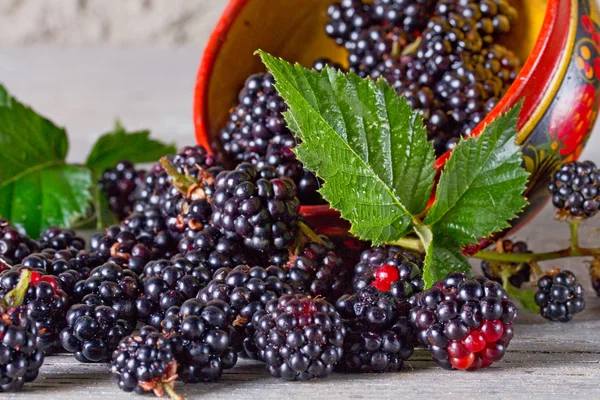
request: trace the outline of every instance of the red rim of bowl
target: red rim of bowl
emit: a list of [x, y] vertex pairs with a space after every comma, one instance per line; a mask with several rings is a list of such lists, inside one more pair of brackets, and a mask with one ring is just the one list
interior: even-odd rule
[[[572, 0], [549, 0], [547, 6], [543, 24], [535, 44], [520, 73], [513, 84], [495, 107], [474, 130], [470, 135], [478, 135], [486, 124], [490, 122], [497, 116], [514, 106], [521, 98], [525, 97], [525, 101], [520, 114], [519, 129], [531, 118], [542, 101], [546, 90], [552, 83], [556, 68], [562, 58], [565, 49], [564, 44], [567, 40], [571, 18], [560, 12], [562, 6], [570, 13]], [[208, 99], [209, 81], [218, 55], [224, 43], [227, 39], [230, 29], [236, 21], [242, 10], [250, 0], [230, 0], [210, 37], [198, 70], [194, 94], [193, 115], [197, 143], [206, 147], [208, 151], [212, 151], [209, 119], [208, 114]], [[301, 211], [306, 217], [328, 214], [337, 214], [336, 210], [330, 209], [328, 205], [301, 206]], [[449, 151], [436, 160], [435, 167], [439, 170], [446, 162], [451, 152]]]

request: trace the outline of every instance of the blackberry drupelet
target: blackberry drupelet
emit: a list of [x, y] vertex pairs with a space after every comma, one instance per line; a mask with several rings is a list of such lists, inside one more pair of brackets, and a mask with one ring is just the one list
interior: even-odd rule
[[109, 206], [111, 210], [120, 221], [132, 212], [134, 204], [136, 200], [135, 192], [137, 187], [141, 184], [144, 178], [145, 171], [141, 170], [136, 170], [133, 164], [127, 160], [122, 160], [115, 167], [105, 170], [99, 182], [99, 186], [108, 200]]
[[237, 354], [233, 347], [235, 333], [231, 322], [232, 312], [228, 304], [219, 300], [210, 301], [206, 303], [198, 299], [189, 299], [180, 306], [169, 308], [161, 324], [164, 333], [169, 337], [175, 357], [179, 365], [178, 372], [179, 378], [186, 383], [193, 383], [217, 380], [222, 376], [223, 370], [232, 368], [237, 363]]
[[166, 338], [154, 327], [145, 326], [138, 333], [124, 338], [113, 353], [110, 371], [118, 380], [118, 387], [125, 392], [135, 392], [140, 394], [152, 391], [159, 397], [163, 397], [165, 390], [172, 399], [184, 399], [174, 391], [174, 381], [178, 378], [177, 371], [178, 365], [173, 353], [170, 341]]
[[400, 247], [383, 245], [378, 247], [373, 247], [364, 251], [361, 255], [359, 263], [355, 266], [354, 271], [353, 286], [355, 291], [371, 286], [375, 287], [381, 291], [388, 291], [398, 298], [405, 299], [423, 290], [424, 284], [422, 278], [422, 259], [415, 253], [406, 250]]
[[372, 6], [361, 0], [342, 0], [332, 4], [327, 8], [328, 21], [325, 27], [326, 34], [331, 38], [339, 45], [343, 45], [349, 40], [351, 35], [358, 33], [367, 28], [373, 24], [373, 15]]
[[397, 27], [410, 34], [419, 34], [424, 28], [427, 22], [433, 13], [436, 0], [373, 0], [373, 18], [378, 24]]
[[600, 207], [600, 172], [596, 166], [592, 161], [575, 161], [563, 165], [552, 177], [548, 189], [551, 193], [554, 206], [559, 210], [557, 214], [561, 217], [589, 218], [595, 215]]
[[61, 343], [65, 350], [73, 354], [79, 362], [104, 362], [110, 360], [112, 354], [122, 339], [133, 331], [134, 326], [119, 318], [117, 311], [106, 305], [77, 304], [70, 308], [66, 315], [67, 326], [62, 331], [60, 335]]
[[17, 287], [23, 268], [31, 272], [27, 289], [22, 304], [23, 311], [35, 324], [37, 332], [37, 342], [45, 353], [52, 353], [59, 344], [59, 335], [65, 324], [65, 315], [70, 305], [70, 301], [67, 295], [60, 287], [58, 278], [47, 274], [42, 270], [35, 270], [18, 265], [0, 274], [0, 298], [6, 296], [9, 292]]
[[[509, 265], [494, 265], [487, 261], [482, 261], [481, 266], [484, 276], [489, 279], [503, 284], [501, 274], [504, 268], [509, 268], [510, 274], [509, 281], [512, 286], [520, 288], [522, 284], [530, 281], [532, 274], [532, 267], [527, 263], [512, 263]], [[533, 253], [528, 248], [527, 244], [521, 241], [515, 242], [505, 239], [497, 242], [496, 247], [497, 251], [503, 253], [524, 254]]]
[[334, 367], [342, 358], [344, 338], [346, 334], [346, 328], [334, 306], [322, 299], [313, 299], [304, 295], [284, 295], [276, 300], [272, 300], [267, 303], [266, 309], [256, 312], [253, 318], [253, 325], [256, 330], [255, 341], [261, 358], [267, 365], [267, 370], [272, 376], [289, 380], [307, 381], [316, 378], [327, 378], [332, 374]]
[[79, 251], [84, 249], [86, 244], [84, 239], [76, 235], [75, 231], [70, 229], [63, 229], [56, 227], [48, 227], [41, 235], [38, 245], [40, 249], [46, 249], [50, 248], [58, 251], [59, 250], [71, 249]]
[[124, 320], [134, 328], [137, 317], [136, 308], [136, 301], [141, 291], [141, 286], [137, 274], [131, 270], [122, 267], [114, 262], [108, 262], [95, 268], [87, 279], [78, 281], [74, 288], [74, 296], [77, 302], [96, 304], [110, 306], [116, 313], [118, 319]]
[[24, 312], [18, 307], [10, 309], [0, 306], [0, 331], [2, 338], [0, 342], [0, 392], [13, 392], [21, 390], [25, 383], [34, 381], [37, 377], [44, 360], [43, 352], [36, 342], [36, 336], [37, 332], [35, 324], [30, 318], [26, 317]]
[[243, 352], [242, 355], [254, 359], [259, 359], [258, 350], [254, 341], [254, 329], [252, 323], [253, 316], [258, 310], [263, 310], [269, 301], [274, 300], [285, 294], [292, 294], [294, 289], [282, 279], [285, 275], [284, 271], [273, 266], [266, 269], [261, 267], [252, 267], [245, 265], [239, 265], [232, 269], [224, 268], [217, 270], [208, 286], [199, 291], [197, 297], [206, 303], [215, 300], [223, 301], [229, 304], [232, 309], [235, 318], [234, 325], [238, 332], [236, 341], [234, 345], [238, 352]]
[[214, 226], [218, 227], [228, 238], [241, 238], [246, 246], [258, 251], [268, 252], [274, 249], [283, 249], [290, 245], [295, 238], [298, 225], [300, 204], [296, 194], [296, 188], [293, 182], [288, 178], [278, 176], [274, 168], [267, 167], [257, 168], [247, 163], [242, 163], [234, 170], [221, 172], [217, 177], [215, 186], [216, 190], [212, 204]]
[[513, 335], [513, 325], [517, 317], [517, 309], [508, 297], [501, 285], [482, 276], [468, 278], [464, 273], [454, 272], [428, 290], [420, 293], [410, 299], [413, 306], [410, 312], [410, 318], [417, 332], [420, 342], [427, 347], [437, 364], [446, 369], [474, 370], [487, 367], [502, 358]]
[[352, 295], [345, 295], [339, 298], [336, 304], [336, 308], [343, 320], [348, 331], [344, 340], [344, 351], [342, 361], [338, 364], [339, 368], [348, 372], [393, 372], [401, 369], [404, 362], [412, 355], [414, 348], [413, 344], [414, 338], [412, 327], [408, 315], [411, 306], [406, 300], [400, 300], [388, 292], [380, 291], [374, 287], [369, 286]]
[[4, 219], [0, 218], [0, 255], [11, 265], [19, 264], [25, 257], [39, 250], [38, 244], [26, 235], [21, 235], [16, 228], [12, 226]]
[[574, 274], [568, 270], [561, 271], [556, 268], [547, 273], [538, 280], [538, 290], [535, 294], [535, 302], [540, 308], [540, 312], [543, 317], [552, 321], [569, 322], [573, 317], [573, 315], [583, 311], [585, 307], [584, 294], [584, 288], [578, 283]]
[[199, 290], [205, 286], [210, 281], [211, 275], [208, 269], [180, 256], [167, 260], [160, 260], [152, 261], [147, 264], [141, 277], [143, 287], [143, 291], [136, 301], [138, 319], [151, 326], [159, 327], [165, 313], [169, 308], [180, 305], [185, 301], [191, 298], [195, 298]]

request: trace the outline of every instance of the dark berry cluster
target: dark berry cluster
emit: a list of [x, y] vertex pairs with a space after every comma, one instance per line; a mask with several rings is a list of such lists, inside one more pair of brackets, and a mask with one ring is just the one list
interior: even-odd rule
[[383, 245], [383, 246], [369, 248], [362, 253], [360, 257], [360, 262], [355, 266], [354, 271], [353, 285], [355, 290], [360, 290], [369, 286], [373, 286], [381, 291], [388, 291], [398, 298], [406, 299], [415, 294], [422, 291], [424, 286], [421, 269], [422, 261], [417, 254], [406, 250], [400, 247]]
[[276, 300], [271, 300], [267, 305], [265, 310], [258, 311], [253, 318], [253, 325], [256, 331], [255, 340], [261, 359], [267, 364], [267, 370], [272, 376], [289, 380], [307, 381], [316, 378], [327, 378], [332, 374], [334, 367], [342, 358], [344, 338], [346, 334], [346, 328], [334, 306], [322, 299], [315, 299], [302, 295], [285, 295]]
[[388, 292], [382, 292], [371, 285], [351, 295], [345, 295], [339, 298], [336, 304], [336, 309], [340, 314], [347, 328], [347, 332], [344, 343], [343, 359], [339, 365], [341, 369], [351, 372], [393, 372], [401, 369], [404, 362], [412, 355], [414, 348], [413, 344], [414, 340], [413, 330], [408, 315], [411, 306], [407, 301], [399, 299]]
[[574, 274], [569, 271], [560, 271], [556, 269], [541, 277], [538, 281], [538, 290], [535, 294], [535, 302], [540, 308], [541, 315], [545, 318], [553, 321], [568, 322], [573, 318], [573, 315], [583, 311], [585, 307], [584, 297], [584, 288], [578, 283]]
[[401, 28], [403, 31], [414, 34], [418, 34], [423, 30], [428, 20], [433, 13], [436, 0], [374, 0], [373, 5], [373, 19], [379, 24], [385, 26], [392, 26]]
[[553, 176], [548, 188], [552, 196], [552, 200], [555, 207], [559, 209], [560, 216], [569, 216], [581, 218], [588, 218], [594, 216], [600, 208], [600, 172], [592, 161], [585, 161], [581, 162], [575, 161], [563, 165]]
[[56, 227], [49, 227], [42, 233], [38, 243], [39, 249], [53, 249], [58, 251], [61, 250], [71, 249], [79, 251], [85, 248], [86, 243], [84, 239], [76, 235], [75, 231], [70, 229], [63, 229]]
[[232, 269], [223, 268], [216, 271], [211, 282], [198, 293], [197, 297], [207, 303], [213, 300], [223, 301], [229, 304], [234, 314], [235, 319], [234, 324], [238, 331], [238, 342], [234, 343], [237, 350], [249, 358], [258, 359], [258, 350], [254, 342], [254, 329], [252, 323], [253, 315], [260, 310], [264, 310], [266, 305], [269, 301], [278, 299], [282, 295], [294, 293], [292, 289], [282, 278], [286, 275], [282, 270], [276, 267], [270, 267], [266, 269], [261, 267], [250, 267], [246, 265], [240, 265]]
[[342, 0], [332, 4], [327, 8], [328, 20], [325, 29], [328, 36], [335, 40], [338, 45], [344, 45], [353, 35], [359, 33], [373, 24], [373, 12], [371, 4], [368, 4], [362, 0]]
[[108, 361], [121, 339], [133, 331], [133, 325], [119, 318], [118, 312], [109, 306], [98, 305], [77, 304], [70, 308], [66, 315], [67, 326], [62, 331], [60, 335], [61, 344], [66, 351], [73, 353], [76, 359], [81, 362], [101, 362]]
[[456, 272], [451, 274], [428, 290], [418, 294], [411, 299], [413, 307], [410, 313], [411, 320], [417, 330], [420, 342], [427, 347], [436, 362], [445, 369], [474, 370], [487, 367], [502, 358], [513, 335], [513, 325], [517, 317], [517, 309], [509, 299], [501, 285], [482, 276], [469, 279], [465, 274]]
[[19, 391], [26, 382], [30, 382], [36, 379], [44, 360], [43, 350], [36, 344], [36, 338], [37, 330], [34, 322], [23, 314], [19, 308], [10, 310], [0, 306], [0, 339], [0, 392], [10, 392]]
[[212, 204], [213, 216], [213, 224], [223, 232], [226, 237], [243, 239], [245, 246], [260, 251], [268, 251], [272, 249], [283, 249], [290, 245], [296, 236], [300, 204], [296, 196], [296, 188], [293, 182], [289, 178], [279, 177], [274, 169], [269, 167], [257, 168], [247, 163], [242, 163], [233, 170], [221, 172], [217, 177], [215, 186], [216, 190]]
[[12, 226], [4, 219], [0, 218], [0, 256], [4, 258], [9, 265], [15, 265], [20, 263], [27, 256], [39, 250], [37, 243], [26, 235], [21, 235], [16, 228]]
[[178, 372], [179, 378], [186, 383], [193, 383], [216, 380], [220, 378], [224, 369], [231, 369], [237, 363], [237, 354], [233, 347], [235, 334], [231, 319], [233, 314], [229, 305], [225, 301], [213, 300], [205, 303], [199, 299], [189, 299], [180, 306], [173, 307], [168, 310], [161, 324], [164, 333], [169, 337], [175, 357], [179, 365]]
[[[501, 275], [504, 268], [510, 268], [510, 275], [509, 280], [510, 284], [518, 288], [523, 284], [530, 281], [532, 273], [531, 265], [527, 263], [513, 263], [507, 266], [501, 265], [495, 265], [487, 261], [482, 261], [481, 266], [484, 276], [499, 283], [502, 283], [502, 277]], [[504, 253], [521, 254], [533, 253], [528, 248], [527, 244], [521, 241], [515, 242], [506, 239], [498, 242], [497, 245], [497, 251]]]
[[141, 183], [144, 178], [145, 171], [141, 170], [136, 170], [133, 164], [127, 160], [122, 160], [115, 167], [105, 170], [98, 184], [106, 197], [111, 210], [120, 221], [132, 212], [136, 198], [135, 193], [137, 188]]

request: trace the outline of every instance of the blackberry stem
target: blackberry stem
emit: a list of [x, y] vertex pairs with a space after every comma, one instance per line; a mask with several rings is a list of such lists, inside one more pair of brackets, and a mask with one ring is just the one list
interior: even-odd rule
[[570, 227], [570, 247], [573, 249], [579, 249], [579, 228], [580, 220], [575, 218], [572, 218], [569, 223]]
[[[172, 184], [176, 188], [189, 199], [195, 200], [198, 199], [207, 199], [206, 193], [202, 187], [199, 180], [187, 174], [180, 173], [166, 156], [159, 160], [161, 164], [169, 176], [173, 178]], [[199, 166], [200, 171], [204, 171]]]
[[176, 400], [185, 400], [184, 397], [177, 393], [173, 387], [169, 383], [165, 383], [163, 384], [162, 384], [165, 391], [169, 396], [171, 399]]
[[396, 245], [402, 247], [406, 249], [413, 250], [421, 252], [425, 250], [422, 242], [420, 239], [406, 238], [406, 237], [401, 239], [387, 243], [391, 245]]
[[322, 239], [305, 223], [299, 220], [298, 225], [298, 226], [301, 232], [312, 241], [320, 244], [323, 245], [324, 243]]
[[12, 308], [20, 306], [22, 303], [30, 283], [31, 271], [27, 269], [22, 269], [19, 280], [15, 288], [6, 294], [3, 300], [8, 308]]

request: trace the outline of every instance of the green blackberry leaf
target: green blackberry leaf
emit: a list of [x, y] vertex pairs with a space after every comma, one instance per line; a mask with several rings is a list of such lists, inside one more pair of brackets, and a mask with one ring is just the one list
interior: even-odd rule
[[433, 147], [428, 141], [422, 119], [392, 88], [382, 81], [365, 80], [352, 73], [344, 74], [329, 67], [320, 73], [287, 62], [260, 51], [263, 61], [276, 80], [276, 88], [289, 106], [286, 116], [289, 126], [301, 140], [296, 149], [297, 156], [307, 168], [315, 172], [324, 182], [320, 192], [333, 208], [339, 210], [342, 216], [352, 223], [351, 233], [377, 244], [401, 239], [412, 227], [414, 222], [419, 223], [417, 216], [425, 210], [433, 187], [435, 172], [433, 166], [435, 159]]
[[126, 131], [122, 125], [117, 121], [114, 130], [103, 135], [98, 139], [88, 157], [86, 164], [88, 167], [101, 172], [109, 168], [113, 168], [120, 160], [128, 160], [134, 163], [154, 162], [162, 157], [162, 156], [176, 152], [176, 147], [172, 144], [168, 144], [150, 138], [150, 132], [146, 130], [131, 132]]
[[454, 150], [442, 172], [436, 192], [436, 199], [425, 220], [425, 224], [430, 226], [434, 235], [442, 235], [451, 239], [460, 246], [478, 243], [479, 238], [484, 238], [509, 226], [509, 222], [528, 204], [523, 196], [529, 174], [521, 166], [521, 150], [515, 142], [517, 121], [522, 104], [518, 104], [505, 114], [498, 117], [489, 125], [485, 127], [481, 135], [462, 140]]
[[423, 278], [426, 288], [430, 287], [436, 282], [442, 279], [451, 272], [458, 271], [469, 273], [471, 268], [467, 258], [461, 252], [461, 246], [451, 238], [430, 231], [428, 227], [421, 226], [416, 230], [426, 247], [426, 256], [424, 261]]
[[507, 293], [510, 298], [514, 300], [518, 300], [525, 309], [533, 313], [539, 314], [540, 310], [539, 306], [535, 302], [535, 291], [528, 289], [520, 289], [515, 287], [506, 281], [503, 286]]

